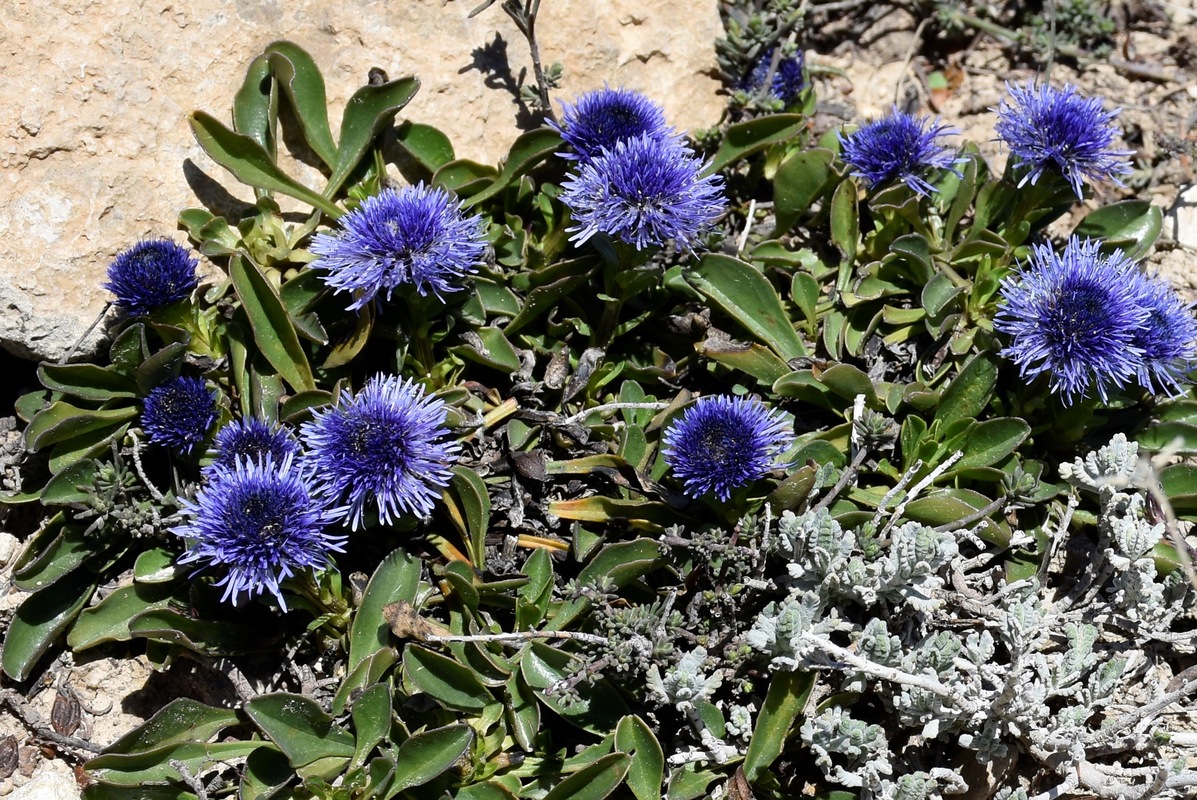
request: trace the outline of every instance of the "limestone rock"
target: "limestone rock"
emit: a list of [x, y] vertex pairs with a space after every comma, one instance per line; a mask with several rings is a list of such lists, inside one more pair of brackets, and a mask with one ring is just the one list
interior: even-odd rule
[[[100, 312], [109, 296], [100, 287], [112, 256], [139, 238], [166, 235], [185, 240], [175, 226], [178, 211], [197, 204], [193, 189], [211, 178], [227, 186], [237, 185], [194, 144], [186, 119], [191, 110], [202, 109], [224, 120], [250, 61], [275, 39], [290, 39], [310, 51], [325, 76], [335, 136], [342, 106], [374, 66], [394, 77], [417, 74], [423, 87], [400, 117], [438, 126], [452, 137], [458, 156], [494, 163], [518, 133], [514, 86], [529, 65], [526, 42], [497, 4], [468, 20], [476, 1], [406, 0], [401, 3], [256, 0], [8, 0], [0, 5], [0, 52], [6, 78], [0, 120], [0, 345], [21, 356], [55, 358], [65, 352]], [[556, 0], [543, 4], [538, 30], [544, 63], [563, 62], [566, 76], [558, 100], [607, 83], [640, 89], [662, 102], [670, 122], [681, 129], [713, 125], [724, 106], [713, 77], [714, 41], [721, 33], [716, 0], [606, 1]]]

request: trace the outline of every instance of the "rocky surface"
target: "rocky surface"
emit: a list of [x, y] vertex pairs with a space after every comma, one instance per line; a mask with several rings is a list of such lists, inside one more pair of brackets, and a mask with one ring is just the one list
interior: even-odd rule
[[[496, 162], [519, 131], [515, 85], [529, 65], [526, 42], [497, 4], [469, 20], [474, 1], [406, 0], [402, 3], [257, 0], [8, 0], [0, 5], [0, 58], [6, 79], [0, 119], [0, 345], [19, 356], [54, 359], [64, 353], [103, 309], [108, 295], [99, 288], [112, 255], [140, 237], [182, 234], [175, 229], [178, 211], [195, 204], [194, 188], [208, 179], [233, 183], [194, 143], [185, 117], [197, 108], [227, 120], [231, 100], [251, 59], [275, 38], [296, 41], [313, 55], [325, 75], [335, 136], [342, 105], [377, 66], [393, 77], [417, 74], [423, 86], [402, 117], [439, 126], [452, 137], [459, 157]], [[714, 41], [721, 33], [716, 0], [604, 1], [558, 0], [544, 5], [538, 29], [544, 63], [563, 62], [566, 71], [558, 99], [607, 83], [641, 89], [663, 103], [671, 122], [682, 129], [714, 124], [724, 105], [713, 76]]]

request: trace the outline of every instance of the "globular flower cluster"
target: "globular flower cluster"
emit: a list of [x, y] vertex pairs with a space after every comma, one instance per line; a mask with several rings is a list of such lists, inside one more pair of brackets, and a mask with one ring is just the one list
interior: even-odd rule
[[217, 393], [207, 388], [203, 379], [197, 377], [179, 376], [168, 381], [150, 391], [145, 399], [141, 416], [141, 427], [152, 442], [174, 448], [185, 454], [189, 453], [204, 440], [209, 430], [218, 418]]
[[377, 195], [366, 199], [359, 207], [339, 220], [340, 230], [315, 235], [310, 250], [319, 257], [311, 265], [329, 286], [353, 296], [349, 310], [358, 310], [383, 294], [389, 300], [397, 287], [410, 284], [420, 296], [432, 294], [440, 298], [459, 289], [462, 278], [471, 273], [483, 259], [486, 249], [484, 223], [479, 215], [465, 216], [459, 202], [440, 187], [425, 187], [422, 183], [397, 190], [386, 189]]
[[682, 481], [686, 495], [695, 499], [711, 492], [724, 503], [730, 498], [732, 490], [755, 481], [777, 466], [777, 458], [792, 444], [793, 438], [779, 412], [767, 409], [758, 399], [717, 395], [698, 399], [666, 432], [663, 439], [663, 457], [677, 478]]
[[1197, 354], [1197, 324], [1190, 310], [1161, 278], [1145, 276], [1122, 252], [1102, 255], [1099, 242], [1072, 237], [1060, 255], [1048, 244], [1036, 245], [1027, 267], [1004, 282], [1000, 292], [1005, 301], [994, 320], [995, 329], [1010, 336], [1012, 342], [1000, 353], [1014, 362], [1027, 380], [1047, 374], [1051, 391], [1070, 404], [1094, 391], [1105, 402], [1110, 391], [1136, 381], [1149, 392], [1177, 393]]
[[1046, 171], [1054, 167], [1069, 182], [1079, 199], [1082, 195], [1082, 184], [1085, 179], [1094, 182], [1109, 180], [1121, 186], [1118, 177], [1132, 171], [1127, 158], [1132, 152], [1114, 147], [1118, 132], [1113, 122], [1121, 110], [1105, 111], [1100, 99], [1080, 96], [1075, 86], [1067, 85], [1062, 89], [1030, 82], [1024, 86], [1006, 84], [1011, 101], [1003, 100], [997, 110], [996, 132], [1026, 172], [1018, 185], [1035, 184]]
[[791, 105], [805, 86], [803, 73], [804, 53], [800, 51], [793, 55], [783, 55], [777, 58], [776, 67], [773, 63], [777, 48], [770, 48], [761, 54], [751, 72], [744, 80], [742, 87], [745, 91], [754, 94], [764, 91], [766, 95], [779, 101], [785, 106]]
[[645, 135], [655, 138], [666, 138], [675, 135], [667, 123], [662, 109], [641, 93], [623, 88], [613, 89], [606, 88], [581, 95], [573, 104], [562, 103], [562, 118], [560, 122], [550, 122], [574, 152], [562, 152], [561, 156], [566, 159], [588, 161], [598, 157], [620, 141]]
[[182, 500], [184, 515], [191, 519], [171, 531], [187, 540], [187, 550], [178, 562], [228, 569], [216, 585], [225, 587], [222, 600], [236, 603], [243, 595], [251, 597], [269, 592], [285, 611], [286, 605], [279, 583], [305, 569], [321, 569], [328, 565], [330, 552], [342, 552], [346, 536], [326, 530], [337, 518], [336, 510], [329, 507], [329, 499], [312, 489], [311, 466], [290, 453], [277, 462], [270, 452], [254, 460], [239, 455], [232, 466], [220, 462], [211, 468], [194, 501]]
[[393, 376], [376, 375], [355, 396], [345, 391], [338, 406], [319, 413], [301, 429], [304, 445], [316, 469], [316, 479], [322, 491], [338, 502], [348, 502], [342, 513], [354, 530], [362, 526], [367, 503], [376, 503], [381, 522], [388, 526], [399, 513], [425, 517], [431, 513], [434, 503], [451, 478], [450, 467], [458, 458], [460, 443], [450, 440], [444, 426], [447, 410], [442, 400], [426, 394], [419, 384]]
[[921, 118], [901, 112], [895, 107], [890, 115], [869, 123], [847, 136], [840, 135], [843, 159], [851, 168], [851, 174], [863, 180], [871, 187], [877, 187], [899, 179], [919, 195], [929, 195], [935, 190], [923, 176], [929, 169], [953, 169], [956, 160], [954, 151], [942, 141], [944, 136], [959, 134], [958, 130], [941, 123], [939, 119]]
[[662, 110], [642, 95], [624, 89], [606, 89], [583, 96], [567, 113], [562, 124], [563, 135], [579, 154], [578, 169], [563, 183], [560, 198], [571, 210], [575, 225], [568, 228], [579, 245], [600, 232], [641, 250], [673, 241], [679, 250], [694, 250], [709, 227], [723, 212], [726, 204], [719, 176], [704, 174], [703, 162], [664, 123]]
[[298, 457], [302, 451], [298, 442], [290, 432], [273, 423], [269, 423], [254, 417], [246, 417], [232, 422], [222, 428], [215, 437], [216, 460], [213, 464], [234, 467], [238, 459], [257, 461], [269, 455], [275, 463], [281, 463], [287, 456]]
[[145, 316], [162, 307], [187, 298], [198, 287], [197, 262], [188, 251], [168, 239], [155, 239], [140, 242], [120, 252], [109, 266], [107, 272], [108, 282], [102, 286], [116, 295], [116, 305], [131, 316]]

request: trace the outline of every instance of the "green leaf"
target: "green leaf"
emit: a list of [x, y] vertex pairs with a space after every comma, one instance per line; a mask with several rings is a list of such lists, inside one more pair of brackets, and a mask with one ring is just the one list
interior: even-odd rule
[[468, 668], [453, 659], [414, 644], [409, 644], [403, 651], [403, 665], [406, 676], [416, 688], [450, 709], [467, 712], [479, 712], [495, 702], [493, 697], [476, 675]]
[[66, 505], [88, 502], [88, 494], [78, 487], [91, 487], [94, 482], [97, 471], [97, 463], [91, 459], [74, 463], [52, 477], [46, 485], [42, 494], [42, 501], [45, 506]]
[[593, 763], [561, 781], [545, 796], [543, 800], [603, 800], [613, 793], [623, 781], [631, 765], [631, 758], [623, 753], [612, 753], [598, 759]]
[[711, 783], [723, 777], [721, 773], [715, 772], [709, 769], [699, 769], [696, 764], [690, 763], [678, 769], [672, 770], [670, 775], [667, 796], [668, 800], [695, 800], [701, 797], [709, 797], [707, 790]]
[[182, 743], [206, 741], [225, 728], [240, 723], [238, 716], [234, 711], [209, 706], [189, 698], [181, 698], [170, 701], [140, 726], [131, 731], [106, 748], [106, 754], [130, 754], [143, 753]]
[[508, 374], [517, 372], [522, 366], [515, 349], [501, 330], [491, 327], [479, 327], [472, 332], [479, 338], [477, 343], [451, 347], [451, 352], [458, 356]]
[[1031, 426], [1021, 418], [1002, 417], [987, 420], [979, 423], [970, 429], [963, 450], [964, 455], [952, 468], [953, 472], [981, 467], [987, 467], [997, 463], [1016, 450], [1030, 434]]
[[432, 178], [432, 184], [448, 190], [464, 197], [476, 192], [488, 185], [499, 175], [498, 171], [492, 166], [466, 159], [455, 159], [437, 169]]
[[774, 208], [776, 223], [774, 235], [780, 235], [789, 230], [823, 193], [834, 178], [830, 167], [836, 155], [831, 151], [824, 149], [798, 151], [781, 164], [774, 178]]
[[304, 139], [320, 159], [330, 168], [335, 164], [337, 152], [329, 127], [325, 83], [319, 69], [309, 54], [299, 46], [289, 41], [277, 41], [268, 45], [264, 53], [275, 76], [285, 93], [302, 131]]
[[195, 618], [164, 608], [151, 608], [129, 621], [129, 631], [134, 637], [183, 646], [202, 655], [213, 656], [235, 655], [268, 649], [277, 643], [259, 629], [226, 622], [209, 621]]
[[76, 364], [53, 364], [45, 363], [38, 367], [38, 376], [43, 386], [49, 389], [93, 401], [102, 402], [116, 398], [135, 398], [137, 394], [136, 384], [128, 376], [120, 374], [113, 368], [84, 363]]
[[139, 391], [144, 395], [168, 380], [179, 375], [187, 347], [187, 341], [177, 341], [166, 345], [156, 352], [150, 355], [139, 364], [134, 372], [134, 378], [138, 386]]
[[569, 295], [586, 282], [595, 263], [593, 259], [585, 258], [558, 264], [566, 274], [544, 285], [537, 286], [528, 293], [523, 308], [506, 326], [505, 332], [508, 338], [549, 310], [557, 307], [561, 300]]
[[504, 786], [494, 781], [488, 781], [481, 783], [475, 783], [461, 788], [454, 796], [455, 800], [517, 800], [517, 796]]
[[618, 692], [605, 680], [577, 686], [580, 698], [566, 702], [559, 694], [546, 691], [550, 687], [571, 676], [570, 665], [576, 660], [571, 655], [540, 642], [533, 642], [524, 650], [520, 660], [521, 674], [540, 702], [566, 721], [594, 734], [604, 736], [616, 727], [620, 718], [628, 713], [626, 703]]
[[638, 800], [660, 800], [665, 762], [662, 747], [648, 725], [639, 716], [626, 716], [620, 720], [615, 733], [615, 746], [618, 751], [628, 754], [633, 757], [626, 776], [627, 785]]
[[781, 754], [785, 746], [785, 742], [795, 721], [803, 709], [815, 684], [815, 673], [775, 671], [771, 676], [768, 691], [755, 725], [743, 766], [748, 782], [756, 782], [762, 774]]
[[330, 709], [333, 714], [338, 716], [342, 714], [354, 694], [378, 683], [398, 660], [397, 650], [388, 647], [373, 652], [346, 673], [331, 702]]
[[171, 601], [172, 587], [153, 584], [135, 584], [116, 589], [95, 606], [85, 609], [72, 627], [67, 638], [67, 644], [76, 652], [101, 644], [114, 641], [128, 641], [133, 638], [128, 625], [137, 615], [149, 610], [167, 608]]
[[468, 198], [464, 203], [464, 207], [471, 207], [494, 196], [555, 152], [563, 148], [564, 142], [557, 132], [548, 128], [540, 128], [521, 134], [513, 143], [501, 172], [489, 186]]
[[865, 395], [866, 403], [873, 408], [878, 408], [880, 404], [874, 384], [867, 374], [853, 365], [841, 363], [833, 365], [824, 370], [818, 377], [821, 382], [843, 399], [854, 401], [856, 396], [861, 394]]
[[[266, 746], [260, 741], [228, 741], [212, 743], [184, 742], [150, 751], [132, 754], [104, 754], [88, 762], [87, 768], [102, 782], [132, 789], [147, 785], [181, 781], [181, 774], [170, 762], [181, 762], [193, 776], [201, 774], [208, 765], [245, 758], [259, 748]], [[140, 792], [126, 796], [142, 797]]]
[[456, 465], [453, 469], [448, 491], [458, 504], [464, 513], [464, 529], [470, 548], [470, 557], [475, 567], [483, 570], [485, 563], [485, 551], [486, 535], [490, 527], [491, 503], [486, 485], [476, 471]]
[[271, 157], [260, 144], [248, 136], [233, 132], [213, 117], [203, 112], [197, 111], [191, 114], [189, 121], [196, 139], [208, 155], [242, 182], [253, 187], [282, 193], [307, 203], [333, 219], [339, 218], [344, 212], [333, 203], [285, 174], [273, 161]]
[[[913, 500], [906, 506], [905, 517], [930, 526], [938, 526], [956, 522], [991, 504], [991, 499], [973, 490], [952, 488], [941, 490]], [[1005, 547], [1009, 539], [1008, 525], [1000, 524], [998, 526], [990, 525], [981, 528], [977, 533], [985, 540]]]
[[60, 399], [36, 414], [25, 430], [26, 447], [31, 451], [37, 451], [47, 446], [92, 432], [115, 428], [139, 415], [137, 408], [132, 406], [96, 410], [80, 408]]
[[238, 788], [238, 800], [270, 800], [287, 797], [283, 792], [295, 780], [296, 774], [282, 753], [270, 747], [261, 747], [247, 757], [241, 775], [240, 784]]
[[713, 338], [695, 344], [696, 352], [721, 364], [745, 373], [766, 386], [771, 386], [779, 379], [791, 371], [788, 365], [770, 350], [755, 343], [748, 344], [721, 338]]
[[301, 695], [279, 692], [256, 697], [244, 705], [245, 713], [279, 748], [287, 757], [293, 768], [300, 768], [326, 758], [344, 759], [347, 763], [354, 753], [354, 736], [339, 725], [313, 700]]
[[791, 281], [791, 299], [802, 313], [809, 328], [813, 333], [817, 318], [816, 307], [821, 295], [821, 286], [812, 275], [804, 272], [795, 272]]
[[474, 740], [474, 731], [464, 723], [418, 732], [400, 744], [396, 758], [397, 765], [394, 780], [388, 792], [397, 793], [426, 784], [448, 771], [466, 754]]
[[[273, 154], [274, 143], [272, 139], [272, 132], [277, 116], [277, 109], [273, 100], [273, 83], [270, 77], [270, 64], [265, 54], [255, 58], [249, 66], [244, 80], [234, 99], [232, 112], [234, 128], [236, 132], [249, 137], [269, 153]], [[180, 215], [181, 222], [187, 212]]]
[[713, 174], [759, 150], [776, 143], [785, 141], [793, 137], [803, 130], [808, 120], [801, 114], [772, 114], [732, 125], [727, 130], [712, 161], [706, 167], [703, 174]]
[[414, 77], [406, 77], [375, 86], [367, 85], [358, 89], [349, 100], [344, 110], [340, 132], [340, 141], [332, 174], [324, 191], [324, 197], [333, 197], [360, 162], [375, 139], [392, 121], [397, 113], [408, 104], [420, 87], [420, 81]]
[[395, 137], [398, 144], [408, 155], [428, 172], [432, 173], [455, 158], [454, 150], [450, 139], [438, 129], [433, 126], [405, 121], [395, 129]]
[[577, 583], [583, 586], [598, 586], [600, 582], [608, 581], [618, 589], [652, 570], [661, 563], [662, 556], [657, 541], [645, 538], [630, 541], [616, 542], [603, 547], [586, 565], [578, 574]]
[[355, 735], [355, 753], [350, 767], [359, 767], [365, 764], [371, 753], [390, 733], [392, 718], [392, 698], [389, 684], [379, 683], [366, 688], [353, 702], [351, 713]]
[[1162, 213], [1160, 208], [1145, 200], [1127, 200], [1104, 206], [1088, 214], [1075, 229], [1074, 234], [1080, 237], [1102, 240], [1101, 249], [1105, 253], [1121, 249], [1131, 260], [1139, 261], [1148, 254], [1162, 231]]
[[997, 383], [997, 367], [983, 354], [978, 354], [967, 363], [944, 391], [940, 399], [935, 419], [944, 428], [959, 420], [980, 416], [988, 405]]
[[296, 391], [311, 391], [316, 389], [310, 366], [300, 343], [291, 319], [282, 303], [277, 290], [250, 259], [243, 256], [236, 256], [230, 260], [229, 273], [253, 330], [254, 339], [265, 358]]
[[32, 549], [33, 543], [19, 558], [13, 569], [13, 585], [23, 590], [33, 592], [47, 588], [76, 570], [80, 565], [103, 549], [105, 543], [84, 535], [84, 525], [68, 524], [63, 526], [45, 548], [36, 540], [37, 551]]
[[516, 672], [510, 678], [506, 687], [506, 700], [505, 705], [512, 736], [521, 748], [530, 752], [534, 750], [541, 723], [540, 707], [534, 694], [521, 673]]
[[419, 588], [421, 568], [420, 561], [412, 556], [404, 548], [397, 548], [384, 558], [369, 580], [350, 627], [347, 671], [352, 670], [373, 653], [389, 648], [391, 640], [391, 632], [382, 612], [383, 606], [400, 600], [414, 605]]
[[855, 182], [850, 179], [840, 182], [833, 195], [830, 216], [832, 241], [840, 250], [843, 256], [839, 272], [841, 277], [837, 284], [840, 291], [846, 290], [848, 286], [847, 279], [851, 276], [859, 241], [859, 214], [857, 204], [857, 190]]
[[1161, 487], [1177, 511], [1190, 511], [1197, 508], [1197, 466], [1182, 463], [1168, 466], [1162, 469], [1159, 476]]
[[78, 570], [55, 584], [33, 594], [24, 600], [17, 609], [5, 633], [0, 660], [4, 673], [17, 682], [25, 680], [39, 659], [63, 630], [71, 623], [90, 599], [96, 587], [95, 577], [86, 570]]
[[785, 312], [778, 294], [768, 279], [750, 265], [733, 257], [715, 253], [707, 253], [695, 267], [685, 273], [686, 280], [726, 314], [739, 323], [759, 341], [773, 349], [785, 361], [806, 356], [807, 352]]
[[612, 498], [599, 495], [593, 495], [581, 499], [553, 501], [549, 503], [548, 512], [564, 519], [597, 522], [607, 522], [619, 519], [641, 520], [662, 525], [676, 524], [683, 520], [678, 513], [664, 503], [625, 499]]

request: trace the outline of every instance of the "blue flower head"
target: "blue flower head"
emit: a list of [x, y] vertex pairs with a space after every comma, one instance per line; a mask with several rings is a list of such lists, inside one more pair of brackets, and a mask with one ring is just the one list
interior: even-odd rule
[[927, 196], [935, 189], [922, 176], [928, 169], [953, 169], [956, 159], [952, 149], [941, 141], [944, 136], [959, 134], [957, 130], [927, 117], [920, 118], [901, 112], [895, 107], [890, 115], [865, 125], [848, 136], [839, 135], [844, 160], [851, 168], [851, 174], [862, 179], [872, 188], [897, 180], [901, 181], [917, 194]]
[[344, 391], [339, 406], [317, 413], [315, 419], [303, 426], [301, 434], [320, 486], [335, 502], [348, 501], [343, 515], [348, 517], [354, 530], [362, 525], [366, 504], [376, 502], [381, 522], [389, 526], [400, 513], [427, 517], [451, 477], [450, 468], [459, 456], [460, 444], [450, 439], [444, 424], [447, 412], [442, 400], [426, 394], [419, 384], [393, 376], [376, 375], [354, 396]]
[[1149, 391], [1174, 395], [1180, 393], [1197, 355], [1197, 322], [1194, 318], [1190, 305], [1184, 303], [1163, 278], [1141, 276], [1142, 288], [1139, 301], [1149, 312], [1145, 324], [1137, 330], [1132, 340], [1132, 345], [1143, 350], [1143, 358], [1136, 373], [1139, 384]]
[[144, 240], [119, 253], [107, 269], [108, 282], [102, 286], [116, 296], [116, 305], [132, 316], [144, 316], [161, 307], [188, 298], [200, 283], [196, 272], [197, 262], [185, 249], [168, 239]]
[[[804, 54], [801, 50], [794, 54], [780, 57], [769, 81], [766, 94], [788, 107], [794, 101], [805, 86], [803, 74]], [[760, 92], [769, 76], [776, 48], [770, 48], [762, 53], [751, 72], [743, 82], [743, 89], [750, 93]]]
[[1036, 245], [1026, 268], [1003, 281], [1000, 292], [1005, 301], [994, 320], [994, 329], [1011, 336], [1011, 344], [1000, 352], [1015, 363], [1027, 381], [1046, 373], [1052, 393], [1061, 395], [1066, 406], [1095, 390], [1104, 402], [1111, 388], [1121, 387], [1141, 372], [1145, 348], [1140, 333], [1151, 313], [1143, 303], [1143, 279], [1129, 259], [1119, 252], [1103, 257], [1099, 242], [1071, 237], [1062, 254], [1056, 254], [1049, 244]]
[[560, 198], [571, 210], [575, 225], [570, 228], [575, 242], [582, 243], [600, 232], [640, 249], [673, 241], [679, 250], [693, 250], [708, 227], [723, 213], [725, 205], [721, 177], [703, 174], [703, 164], [690, 149], [673, 138], [658, 138], [645, 134], [638, 137], [621, 140], [593, 160], [580, 163], [578, 172], [563, 182]]
[[204, 440], [209, 430], [218, 418], [217, 392], [207, 388], [202, 378], [181, 376], [174, 378], [151, 390], [145, 399], [140, 424], [150, 441], [174, 448], [186, 454]]
[[642, 94], [633, 90], [604, 88], [586, 93], [577, 98], [574, 104], [562, 103], [562, 118], [560, 123], [550, 123], [577, 154], [563, 153], [563, 158], [587, 161], [600, 156], [604, 150], [613, 148], [619, 141], [646, 135], [656, 138], [671, 138], [674, 132], [667, 125], [663, 111], [658, 105]]
[[792, 443], [793, 439], [779, 413], [768, 409], [757, 399], [719, 395], [702, 398], [683, 412], [679, 420], [672, 424], [664, 436], [663, 457], [675, 476], [683, 482], [685, 494], [693, 499], [712, 492], [724, 503], [730, 498], [732, 490], [761, 478], [777, 465], [776, 460]]
[[1094, 182], [1109, 180], [1121, 186], [1117, 176], [1132, 172], [1128, 157], [1132, 151], [1116, 149], [1114, 145], [1118, 131], [1113, 121], [1121, 110], [1104, 111], [1100, 98], [1083, 98], [1071, 84], [1060, 89], [1028, 82], [1026, 87], [1007, 83], [1010, 100], [1003, 99], [997, 110], [998, 118], [995, 128], [999, 138], [1009, 147], [1014, 157], [1027, 171], [1018, 185], [1035, 184], [1045, 171], [1054, 166], [1073, 188], [1078, 198], [1082, 196], [1082, 183], [1084, 179]]
[[286, 611], [286, 603], [280, 591], [280, 582], [304, 569], [321, 569], [329, 563], [329, 552], [342, 552], [346, 536], [326, 532], [325, 528], [336, 521], [336, 513], [328, 508], [328, 499], [310, 490], [311, 472], [291, 453], [278, 462], [268, 453], [257, 461], [239, 457], [233, 465], [214, 464], [194, 501], [182, 499], [184, 517], [191, 518], [171, 531], [187, 540], [187, 551], [178, 559], [180, 564], [194, 563], [228, 570], [216, 585], [225, 587], [222, 600], [237, 603], [243, 594], [249, 597], [270, 593]]
[[315, 235], [309, 250], [318, 256], [311, 266], [322, 273], [323, 281], [340, 292], [349, 292], [354, 298], [348, 309], [360, 309], [383, 292], [389, 300], [396, 287], [410, 283], [421, 296], [432, 294], [440, 298], [459, 289], [462, 281], [483, 259], [486, 248], [484, 224], [479, 215], [465, 217], [458, 202], [440, 187], [425, 187], [422, 183], [397, 190], [385, 189], [339, 220], [340, 230]]
[[233, 421], [219, 430], [215, 438], [216, 459], [213, 465], [221, 465], [232, 468], [239, 458], [249, 461], [258, 461], [269, 454], [276, 463], [281, 463], [288, 454], [297, 458], [300, 454], [300, 445], [289, 431], [254, 417], [246, 417]]

